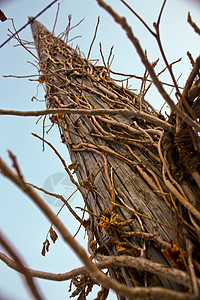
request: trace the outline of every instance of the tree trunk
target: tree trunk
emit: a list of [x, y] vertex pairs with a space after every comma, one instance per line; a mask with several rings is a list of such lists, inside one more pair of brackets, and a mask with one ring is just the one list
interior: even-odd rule
[[[31, 26], [40, 62], [41, 80], [46, 86], [46, 108], [62, 108], [67, 107], [77, 109], [126, 109], [135, 112], [143, 112], [152, 117], [156, 120], [144, 119], [124, 114], [112, 115], [107, 114], [101, 115], [59, 114], [52, 116], [51, 120], [59, 125], [62, 141], [67, 145], [73, 165], [80, 185], [83, 192], [86, 208], [89, 213], [89, 222], [93, 237], [97, 242], [98, 248], [94, 252], [97, 258], [102, 258], [99, 254], [108, 255], [121, 255], [142, 256], [152, 261], [171, 266], [173, 261], [169, 259], [163, 250], [170, 247], [170, 240], [180, 248], [186, 249], [184, 234], [186, 233], [190, 222], [186, 209], [178, 204], [175, 197], [170, 192], [163, 180], [161, 158], [158, 152], [158, 147], [162, 152], [164, 157], [173, 172], [179, 171], [176, 178], [180, 178], [181, 168], [174, 167], [177, 153], [174, 145], [180, 142], [174, 135], [173, 131], [163, 130], [158, 124], [165, 120], [153, 109], [151, 105], [129, 90], [119, 86], [111, 79], [109, 70], [99, 66], [92, 65], [89, 60], [82, 58], [79, 49], [74, 50], [59, 38], [55, 37], [41, 24], [37, 21], [32, 21]], [[183, 286], [167, 279], [142, 271], [137, 271], [132, 268], [123, 267], [109, 269], [110, 276], [129, 286], [162, 286], [174, 290], [184, 290]], [[192, 192], [194, 204], [197, 200], [199, 189], [192, 178], [188, 178], [190, 185], [183, 175], [181, 183], [186, 195]], [[179, 267], [185, 269], [184, 260], [180, 258]], [[163, 133], [162, 142], [160, 137]], [[192, 183], [192, 188], [188, 188]]]

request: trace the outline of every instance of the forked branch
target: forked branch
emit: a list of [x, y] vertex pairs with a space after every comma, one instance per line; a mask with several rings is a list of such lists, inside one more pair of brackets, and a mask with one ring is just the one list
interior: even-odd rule
[[189, 125], [194, 128], [198, 131], [200, 131], [200, 125], [189, 117], [188, 115], [178, 108], [178, 107], [171, 98], [165, 90], [159, 80], [151, 64], [147, 58], [141, 46], [139, 41], [135, 36], [132, 30], [132, 29], [127, 22], [125, 17], [120, 16], [114, 11], [112, 7], [108, 5], [102, 0], [97, 0], [98, 4], [102, 7], [112, 16], [116, 23], [118, 23], [123, 29], [126, 33], [129, 39], [134, 46], [141, 60], [145, 67], [148, 71], [158, 91], [166, 102], [167, 102], [171, 109], [173, 111], [179, 116]]

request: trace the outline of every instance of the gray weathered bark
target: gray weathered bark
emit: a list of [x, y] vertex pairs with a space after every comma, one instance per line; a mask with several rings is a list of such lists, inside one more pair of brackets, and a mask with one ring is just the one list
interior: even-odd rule
[[[84, 194], [86, 207], [90, 212], [90, 227], [99, 247], [98, 253], [106, 255], [122, 255], [143, 256], [153, 261], [168, 265], [172, 264], [161, 250], [165, 246], [157, 242], [152, 238], [148, 240], [142, 239], [140, 235], [134, 237], [127, 233], [143, 232], [152, 234], [169, 243], [172, 239], [176, 244], [178, 235], [180, 246], [185, 249], [185, 243], [182, 235], [176, 233], [185, 230], [181, 224], [174, 235], [174, 230], [177, 220], [181, 222], [177, 210], [175, 216], [170, 193], [163, 181], [160, 158], [158, 152], [158, 143], [163, 129], [148, 121], [124, 115], [108, 116], [60, 115], [51, 118], [60, 128], [62, 141], [67, 145], [72, 162], [77, 164], [76, 174]], [[157, 118], [161, 118], [153, 108], [145, 101], [140, 101], [139, 97], [128, 89], [118, 86], [110, 77], [110, 72], [102, 67], [94, 66], [86, 59], [82, 58], [79, 49], [74, 50], [60, 39], [53, 36], [39, 21], [33, 21], [31, 26], [40, 62], [41, 79], [46, 85], [46, 108], [59, 108], [67, 105], [71, 108], [84, 108], [88, 109], [101, 108], [140, 110]], [[184, 290], [182, 286], [162, 277], [152, 275], [129, 268], [113, 269], [109, 269], [110, 275], [129, 286], [162, 286], [175, 290]], [[164, 153], [168, 151], [167, 147], [169, 138], [173, 133], [167, 132], [164, 137], [165, 142]], [[127, 220], [134, 219], [130, 223], [120, 227], [121, 219]], [[184, 180], [186, 193], [188, 185]], [[200, 192], [195, 185], [195, 193]], [[120, 204], [123, 208], [112, 203]]]

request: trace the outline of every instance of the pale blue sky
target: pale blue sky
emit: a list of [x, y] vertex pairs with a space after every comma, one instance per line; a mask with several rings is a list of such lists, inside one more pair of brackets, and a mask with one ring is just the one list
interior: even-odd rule
[[[55, 245], [51, 245], [50, 251], [45, 258], [40, 255], [43, 242], [50, 225], [46, 219], [35, 206], [20, 191], [4, 178], [0, 177], [1, 204], [0, 215], [0, 228], [22, 255], [30, 268], [58, 273], [69, 271], [73, 268], [80, 266], [80, 262], [68, 247], [59, 238]], [[86, 56], [92, 39], [98, 16], [102, 17], [96, 41], [91, 54], [90, 58], [100, 58], [99, 49], [99, 42], [102, 43], [104, 56], [107, 60], [112, 45], [114, 45], [114, 61], [111, 69], [115, 71], [142, 76], [144, 72], [144, 68], [141, 64], [133, 47], [120, 27], [113, 22], [112, 18], [98, 6], [95, 0], [63, 0], [56, 29], [56, 35], [63, 31], [67, 24], [67, 16], [71, 13], [73, 26], [84, 17], [84, 22], [71, 32], [71, 37], [83, 36], [73, 41], [74, 47], [77, 43]], [[43, 153], [41, 143], [32, 136], [31, 131], [42, 135], [42, 121], [36, 125], [37, 118], [26, 118], [4, 116], [0, 118], [0, 155], [11, 165], [7, 153], [8, 148], [17, 156], [20, 165], [27, 181], [42, 187], [46, 179], [51, 175], [64, 172], [61, 163], [48, 147]], [[186, 53], [188, 49], [195, 59], [199, 53], [199, 38], [186, 22], [189, 9], [194, 20], [200, 25], [199, 12], [199, 5], [192, 1], [182, 0], [168, 0], [161, 23], [161, 36], [169, 63], [183, 56], [182, 62], [173, 67], [176, 77], [183, 73], [179, 85], [183, 85], [191, 69]], [[37, 70], [28, 62], [34, 63], [33, 57], [20, 47], [13, 47], [17, 43], [13, 40], [0, 49], [0, 107], [5, 109], [28, 110], [37, 110], [45, 108], [43, 102], [32, 102], [31, 98], [36, 95], [38, 83], [23, 79], [3, 78], [2, 75], [22, 75], [37, 74]], [[17, 29], [27, 22], [27, 17], [35, 15], [51, 2], [50, 0], [12, 0], [0, 7], [5, 13], [7, 17], [13, 18]], [[0, 261], [0, 294], [4, 293], [14, 300], [28, 300], [32, 299], [28, 292], [23, 286], [23, 282], [19, 276]], [[117, 10], [119, 14], [127, 16], [129, 22], [132, 26], [135, 34], [141, 41], [144, 48], [148, 49], [148, 54], [151, 61], [155, 61], [159, 56], [158, 48], [154, 39], [131, 13], [117, 0], [110, 0], [109, 3]], [[132, 0], [128, 1], [150, 26], [157, 18], [162, 2], [161, 0]], [[69, 299], [68, 287], [70, 282], [56, 283], [38, 279], [43, 295], [49, 300], [60, 300]], [[65, 146], [61, 143], [58, 130], [54, 127], [46, 137], [59, 151], [69, 165], [70, 160]], [[54, 5], [38, 19], [51, 31], [53, 26], [57, 5]], [[70, 232], [75, 233], [78, 226], [65, 208], [60, 215]], [[153, 89], [147, 98], [158, 110], [163, 103], [161, 97]], [[10, 20], [0, 24], [0, 44], [7, 38], [8, 28], [13, 29]], [[23, 39], [31, 41], [32, 37], [29, 25], [19, 36]], [[82, 244], [87, 246], [83, 231], [77, 235]], [[74, 207], [80, 204], [80, 197], [78, 194], [71, 203]], [[133, 89], [140, 87], [140, 81], [133, 80], [130, 84]], [[43, 88], [39, 87], [39, 99], [44, 99]], [[158, 71], [162, 70], [163, 64], [162, 59], [157, 67]], [[162, 80], [170, 81], [167, 75], [162, 76]], [[58, 207], [50, 206], [54, 211], [58, 212]], [[110, 294], [108, 299], [112, 300], [116, 297]], [[94, 294], [87, 298], [91, 300], [95, 298]]]

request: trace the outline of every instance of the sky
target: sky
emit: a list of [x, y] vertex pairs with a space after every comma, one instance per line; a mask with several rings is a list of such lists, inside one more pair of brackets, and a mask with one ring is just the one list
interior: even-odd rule
[[[49, 272], [62, 273], [81, 266], [81, 262], [60, 237], [55, 244], [50, 246], [50, 251], [44, 258], [41, 254], [42, 245], [50, 226], [48, 221], [35, 205], [4, 177], [0, 176], [0, 229], [22, 256], [30, 268]], [[140, 61], [134, 48], [123, 31], [102, 8], [98, 6], [96, 0], [62, 0], [60, 4], [60, 10], [55, 30], [56, 36], [64, 31], [68, 22], [68, 15], [72, 15], [72, 26], [84, 18], [83, 22], [71, 32], [71, 40], [70, 45], [74, 47], [78, 44], [82, 52], [87, 55], [94, 32], [98, 16], [100, 16], [100, 25], [90, 58], [99, 60], [99, 64], [102, 64], [99, 49], [100, 41], [106, 62], [111, 48], [114, 44], [114, 58], [111, 69], [116, 72], [143, 76], [145, 70]], [[41, 142], [31, 135], [32, 132], [42, 135], [42, 121], [32, 117], [27, 118], [8, 116], [0, 116], [0, 156], [11, 166], [7, 151], [10, 150], [16, 155], [26, 181], [41, 187], [48, 188], [67, 197], [74, 189], [66, 175], [60, 162], [50, 148], [46, 147], [43, 152]], [[0, 49], [0, 105], [1, 109], [26, 110], [39, 110], [45, 108], [43, 87], [37, 81], [31, 81], [27, 78], [6, 78], [2, 75], [28, 76], [38, 74], [33, 57], [13, 39]], [[174, 65], [173, 70], [177, 79], [181, 74], [179, 84], [182, 88], [192, 68], [185, 52], [189, 50], [195, 59], [199, 54], [199, 38], [187, 22], [187, 15], [189, 10], [194, 21], [200, 24], [199, 15], [200, 5], [198, 1], [184, 0], [168, 0], [161, 21], [161, 38], [169, 63], [173, 62], [182, 57], [182, 61]], [[34, 16], [52, 1], [46, 0], [12, 0], [0, 2], [0, 7], [8, 18], [13, 18], [16, 29], [26, 24], [28, 16]], [[0, 297], [4, 300], [31, 300], [32, 298], [25, 287], [21, 276], [0, 261]], [[160, 55], [156, 41], [144, 27], [119, 0], [110, 0], [109, 4], [121, 15], [126, 16], [128, 21], [146, 51], [151, 62], [155, 61]], [[152, 24], [156, 21], [162, 4], [161, 0], [131, 0], [127, 1], [152, 29]], [[36, 280], [46, 300], [57, 300], [69, 299], [69, 282], [48, 282], [44, 280]], [[57, 128], [53, 127], [45, 138], [52, 143], [62, 155], [68, 165], [70, 160], [66, 147], [61, 142]], [[55, 4], [37, 19], [50, 30], [52, 30], [58, 5]], [[77, 230], [78, 225], [65, 207], [60, 214], [60, 218], [73, 235]], [[159, 111], [164, 101], [153, 87], [145, 98]], [[8, 29], [14, 31], [10, 19], [0, 24], [0, 45], [6, 40], [9, 34]], [[56, 214], [59, 209], [60, 203], [40, 194]], [[27, 26], [20, 34], [21, 39], [32, 42], [31, 26]], [[87, 239], [83, 230], [78, 233], [77, 239], [83, 246], [87, 248]], [[140, 88], [141, 81], [135, 79], [129, 82], [129, 87], [137, 92]], [[80, 206], [81, 198], [77, 192], [70, 202], [73, 207]], [[156, 68], [157, 73], [165, 67], [161, 58]], [[160, 79], [171, 84], [169, 76], [165, 72]], [[107, 299], [113, 300], [117, 298], [112, 292]], [[95, 299], [96, 291], [87, 298], [90, 300]], [[170, 112], [166, 105], [162, 112]], [[35, 96], [39, 101], [31, 99]], [[49, 121], [45, 130], [49, 129]], [[34, 80], [38, 77], [30, 77]], [[37, 54], [33, 48], [33, 53]]]

